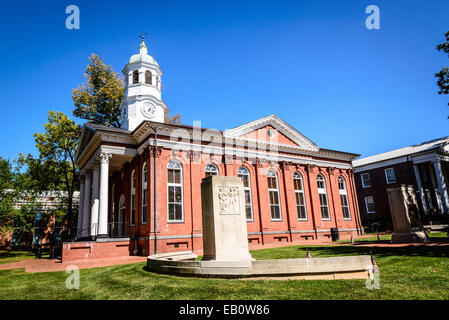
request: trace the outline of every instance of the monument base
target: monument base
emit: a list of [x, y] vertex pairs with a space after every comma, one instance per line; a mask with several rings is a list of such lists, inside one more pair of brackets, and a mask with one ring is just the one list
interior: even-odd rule
[[413, 231], [409, 232], [401, 232], [403, 233], [396, 232], [392, 234], [392, 243], [423, 243], [428, 241], [428, 237], [424, 231]]

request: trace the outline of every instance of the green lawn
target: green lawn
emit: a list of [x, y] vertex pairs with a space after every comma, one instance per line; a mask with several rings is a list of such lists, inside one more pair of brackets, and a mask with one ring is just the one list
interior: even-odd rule
[[[35, 258], [35, 253], [30, 251], [22, 251], [19, 250], [15, 251], [0, 251], [0, 264], [2, 264], [14, 262], [18, 262], [26, 259], [30, 259]], [[49, 256], [48, 252], [43, 252], [42, 257], [45, 257], [44, 258]]]
[[[66, 272], [41, 273], [26, 273], [20, 269], [0, 271], [0, 299], [301, 299], [449, 299], [449, 247], [419, 247], [381, 248], [359, 247], [351, 245], [340, 245], [338, 246], [307, 246], [313, 258], [333, 256], [367, 254], [372, 251], [380, 270], [380, 290], [370, 290], [366, 288], [364, 280], [287, 280], [283, 281], [269, 280], [260, 280], [256, 281], [188, 278], [150, 273], [144, 270], [144, 263], [80, 270], [80, 290], [69, 290], [65, 288]], [[306, 246], [294, 246], [252, 251], [253, 257], [257, 259], [273, 259], [306, 257]]]

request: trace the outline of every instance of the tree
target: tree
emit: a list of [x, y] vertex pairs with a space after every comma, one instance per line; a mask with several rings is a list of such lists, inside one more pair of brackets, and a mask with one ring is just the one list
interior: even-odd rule
[[[449, 94], [449, 68], [447, 67], [443, 67], [440, 72], [435, 74], [435, 75], [438, 79], [437, 83], [440, 89], [437, 94]], [[442, 51], [449, 55], [449, 31], [445, 34], [446, 38], [446, 42], [440, 44], [436, 47], [438, 51]]]
[[[50, 190], [62, 190], [67, 193], [67, 197], [64, 202], [67, 211], [65, 216], [69, 233], [76, 225], [74, 202], [73, 200], [74, 192], [79, 188], [79, 172], [75, 163], [75, 154], [78, 144], [81, 132], [81, 127], [61, 112], [48, 111], [48, 122], [44, 125], [45, 133], [34, 133], [36, 145], [39, 152], [39, 157], [35, 158], [29, 154], [25, 155], [21, 154], [18, 161], [19, 165], [27, 165], [27, 176], [32, 177], [28, 183], [28, 188], [34, 191], [39, 192]], [[62, 210], [57, 210], [57, 214], [61, 215]]]
[[170, 115], [170, 108], [167, 107], [164, 112], [164, 123], [169, 124], [180, 125], [181, 123], [181, 116], [178, 112], [174, 115]]
[[[34, 220], [35, 213], [33, 210], [35, 206], [35, 194], [32, 190], [31, 185], [32, 178], [24, 173], [19, 172], [17, 167], [13, 170], [11, 163], [7, 160], [0, 158], [0, 233], [1, 235], [16, 233], [23, 235], [27, 235], [32, 229]], [[26, 243], [31, 244], [31, 241], [25, 241]]]
[[98, 124], [115, 127], [120, 127], [120, 112], [119, 107], [124, 95], [124, 84], [117, 73], [113, 71], [112, 67], [103, 63], [102, 58], [93, 53], [89, 58], [90, 62], [85, 71], [85, 77], [87, 82], [83, 84], [77, 89], [73, 89], [72, 96], [75, 108], [72, 112], [75, 116], [92, 122]]
[[[118, 73], [115, 73], [111, 66], [105, 65], [101, 57], [93, 53], [89, 59], [91, 63], [86, 67], [85, 76], [87, 82], [72, 91], [72, 97], [75, 108], [72, 114], [82, 119], [85, 119], [96, 124], [115, 127], [120, 127], [120, 117], [121, 113], [119, 108], [124, 95], [125, 84], [120, 78]], [[164, 115], [164, 122], [170, 124], [175, 124], [179, 125], [182, 117], [177, 113], [174, 115], [170, 115], [170, 109], [167, 108]]]
[[[14, 185], [12, 168], [10, 162], [0, 157], [0, 228], [8, 226], [12, 219], [13, 203], [14, 196], [12, 192], [14, 189]], [[3, 234], [6, 230], [0, 230]]]

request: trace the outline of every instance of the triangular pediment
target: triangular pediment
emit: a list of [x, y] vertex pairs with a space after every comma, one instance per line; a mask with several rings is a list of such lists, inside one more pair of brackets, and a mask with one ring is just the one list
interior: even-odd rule
[[259, 119], [232, 129], [227, 130], [223, 133], [225, 137], [231, 137], [260, 142], [274, 143], [286, 146], [293, 146], [304, 150], [315, 151], [319, 151], [319, 147], [314, 143], [303, 135], [298, 131], [274, 114], [269, 116]]

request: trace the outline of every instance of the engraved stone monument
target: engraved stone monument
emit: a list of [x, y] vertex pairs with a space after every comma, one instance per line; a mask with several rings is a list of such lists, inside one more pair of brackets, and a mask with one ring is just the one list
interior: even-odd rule
[[210, 176], [202, 180], [201, 186], [202, 208], [203, 238], [203, 251], [204, 249], [203, 261], [211, 260], [223, 262], [236, 262], [231, 265], [250, 266], [252, 260], [248, 247], [244, 193], [242, 180], [238, 177], [218, 176]]
[[411, 242], [427, 242], [427, 236], [423, 230], [420, 219], [418, 205], [415, 192], [414, 187], [410, 185], [397, 185], [386, 188], [390, 207], [394, 230], [392, 237], [392, 243]]

